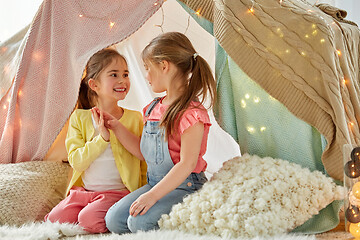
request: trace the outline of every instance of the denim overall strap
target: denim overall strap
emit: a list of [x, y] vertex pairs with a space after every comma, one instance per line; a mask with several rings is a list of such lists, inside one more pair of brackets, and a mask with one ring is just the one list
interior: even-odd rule
[[145, 114], [146, 117], [149, 116], [149, 115], [153, 109], [156, 105], [156, 104], [160, 102], [161, 98], [159, 97], [158, 97], [154, 99], [149, 106], [146, 111]]
[[[163, 178], [171, 169], [174, 165], [173, 161], [172, 161], [168, 146], [168, 141], [165, 140], [164, 130], [159, 127], [159, 121], [151, 121], [147, 120], [145, 124], [142, 135], [140, 144], [140, 148], [143, 155], [147, 164], [147, 173], [148, 185], [153, 186], [163, 179]], [[180, 188], [190, 189], [194, 187], [196, 190], [197, 186], [193, 186], [197, 182], [203, 183], [207, 180], [203, 172], [198, 174], [194, 173], [190, 174], [188, 177], [179, 187]], [[160, 102], [161, 98], [156, 98], [149, 106], [145, 113], [145, 116], [149, 116], [154, 107]]]

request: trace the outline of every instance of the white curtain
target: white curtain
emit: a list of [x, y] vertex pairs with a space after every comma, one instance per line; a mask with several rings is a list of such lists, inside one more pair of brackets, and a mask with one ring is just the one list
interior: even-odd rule
[[[124, 101], [120, 101], [119, 105], [132, 109], [140, 111], [157, 95], [152, 92], [145, 78], [145, 70], [140, 55], [143, 48], [148, 44], [150, 40], [162, 33], [162, 29], [164, 32], [175, 31], [185, 33], [192, 43], [199, 54], [208, 61], [209, 65], [214, 69], [215, 61], [215, 49], [214, 38], [195, 22], [182, 8], [175, 0], [169, 0], [164, 3], [162, 8], [153, 16], [135, 33], [128, 39], [116, 45], [117, 50], [126, 57], [130, 73], [131, 88], [128, 95]], [[217, 123], [213, 115], [211, 109], [209, 112], [212, 124], [209, 135], [207, 151], [204, 157], [208, 164], [206, 175], [209, 177], [221, 167], [223, 162], [240, 155], [240, 150], [238, 144], [234, 141], [232, 137], [222, 130]], [[161, 28], [155, 25], [161, 25]], [[164, 95], [164, 93], [157, 96]]]

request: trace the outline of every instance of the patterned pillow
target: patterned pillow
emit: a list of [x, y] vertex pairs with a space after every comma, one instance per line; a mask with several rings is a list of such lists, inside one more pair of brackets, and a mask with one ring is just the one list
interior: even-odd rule
[[64, 198], [66, 187], [68, 173], [70, 168], [67, 164], [60, 162], [34, 161], [30, 162], [26, 162], [13, 164], [0, 164], [0, 225], [21, 225], [28, 222], [32, 222], [38, 220], [43, 220], [44, 216], [60, 201]]
[[344, 195], [344, 188], [335, 184], [332, 179], [317, 171], [312, 172], [298, 165], [284, 160], [267, 157], [263, 158], [247, 155], [237, 157], [224, 163], [223, 167], [197, 192], [186, 197], [183, 202], [175, 205], [169, 215], [163, 215], [159, 221], [160, 229], [176, 229], [198, 234], [213, 234], [224, 237], [240, 237], [271, 236], [287, 232], [302, 224], [333, 201], [343, 199]]

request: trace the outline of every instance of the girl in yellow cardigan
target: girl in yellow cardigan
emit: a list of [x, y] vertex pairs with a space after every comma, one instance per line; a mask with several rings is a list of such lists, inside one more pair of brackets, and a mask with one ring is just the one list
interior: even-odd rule
[[[70, 122], [66, 140], [66, 145], [69, 162], [73, 169], [73, 173], [67, 191], [68, 196], [55, 207], [44, 219], [52, 222], [69, 223], [77, 223], [87, 231], [93, 233], [107, 232], [104, 218], [108, 209], [116, 202], [129, 193], [146, 184], [146, 164], [140, 151], [140, 139], [143, 127], [142, 116], [140, 112], [118, 107], [117, 102], [124, 99], [129, 91], [130, 86], [129, 73], [126, 60], [117, 51], [110, 49], [103, 49], [92, 56], [88, 61], [79, 91], [78, 109], [74, 111], [70, 118]], [[114, 130], [111, 126], [115, 123], [104, 119], [104, 114], [109, 115], [118, 121]]]

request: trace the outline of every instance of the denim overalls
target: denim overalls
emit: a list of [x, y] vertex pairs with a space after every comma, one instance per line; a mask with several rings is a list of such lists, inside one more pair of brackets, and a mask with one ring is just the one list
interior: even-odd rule
[[[142, 134], [140, 146], [141, 151], [147, 163], [147, 176], [148, 184], [140, 188], [129, 194], [113, 205], [108, 211], [105, 218], [107, 228], [112, 232], [121, 233], [135, 232], [139, 230], [145, 231], [159, 228], [157, 223], [162, 214], [166, 214], [170, 213], [172, 206], [182, 201], [185, 196], [199, 190], [207, 180], [204, 173], [191, 173], [183, 183], [174, 190], [162, 198], [149, 209], [146, 214], [133, 217], [129, 215], [129, 210], [131, 205], [139, 196], [148, 191], [160, 181], [171, 169], [174, 165], [168, 149], [168, 142], [164, 140], [163, 130], [159, 128], [159, 121], [146, 121]], [[149, 106], [144, 116], [148, 116], [155, 106], [161, 100], [157, 97]]]

